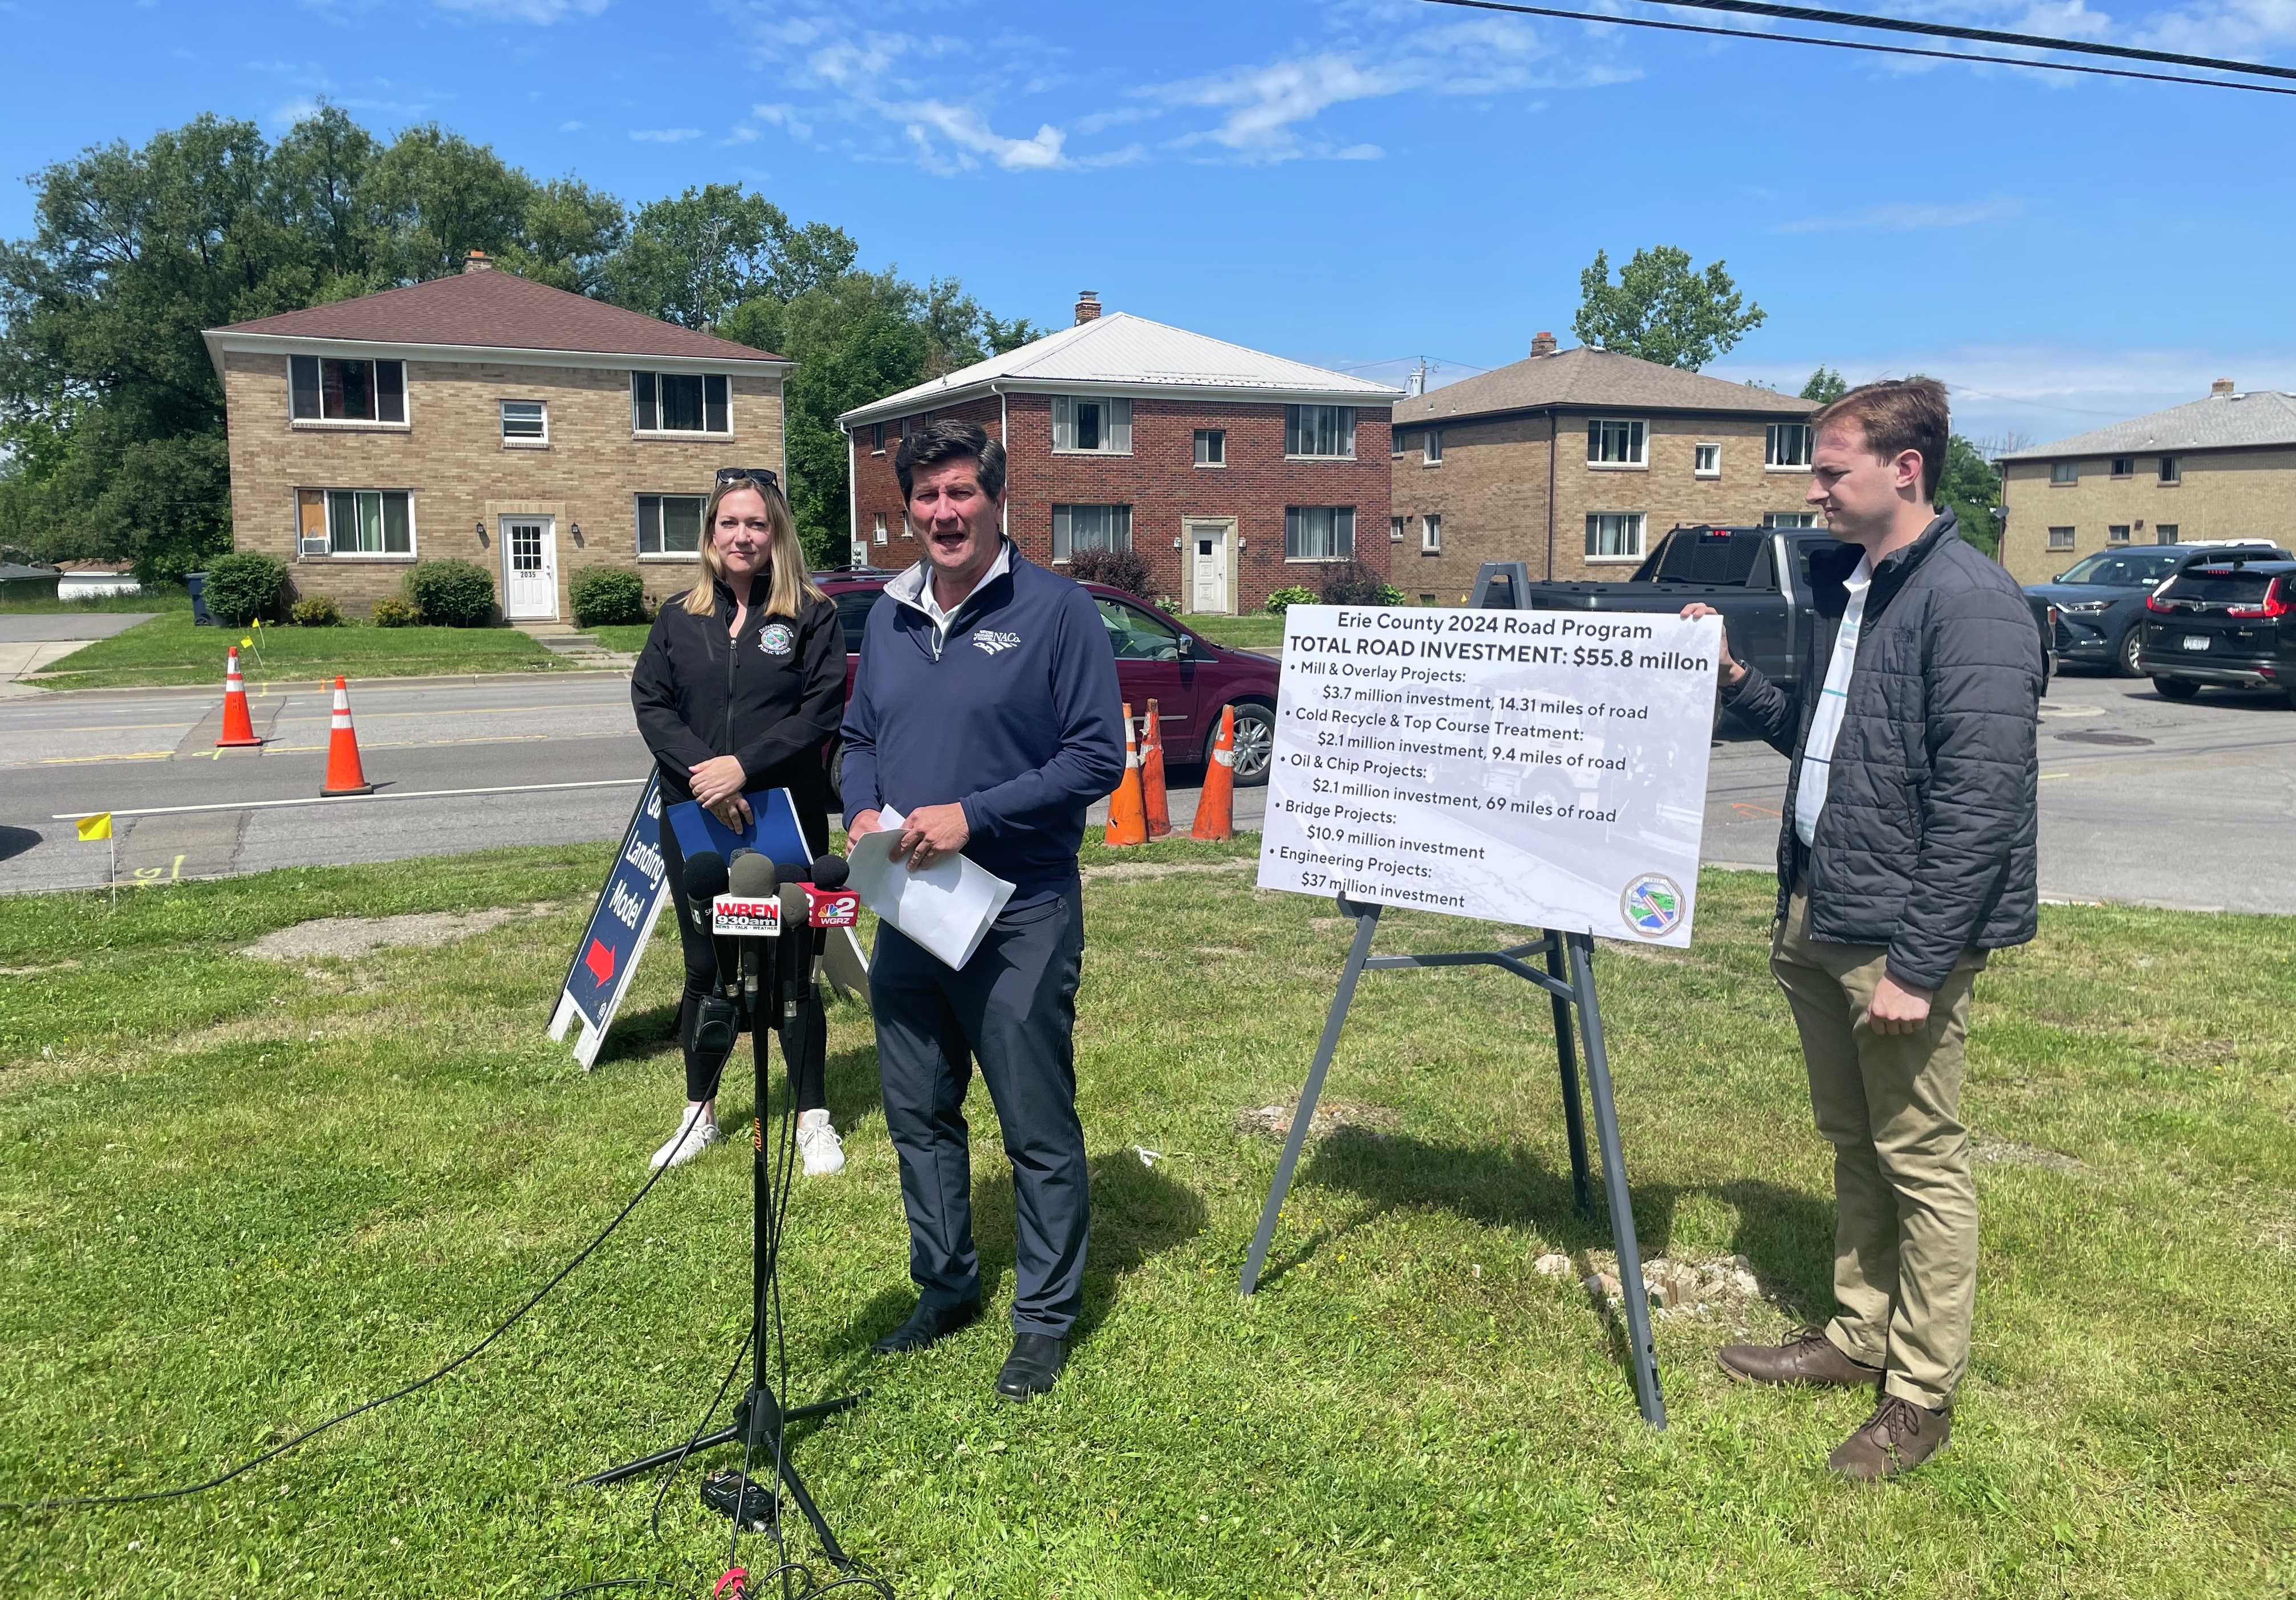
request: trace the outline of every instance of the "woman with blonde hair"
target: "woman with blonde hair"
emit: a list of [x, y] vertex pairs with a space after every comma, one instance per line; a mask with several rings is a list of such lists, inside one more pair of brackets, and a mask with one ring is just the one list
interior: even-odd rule
[[[774, 472], [731, 468], [718, 472], [698, 543], [701, 577], [688, 595], [662, 605], [632, 675], [632, 696], [639, 730], [657, 762], [664, 805], [696, 800], [730, 828], [743, 828], [752, 816], [748, 795], [780, 788], [791, 791], [809, 854], [826, 849], [829, 793], [822, 747], [839, 730], [844, 704], [846, 650], [835, 606], [809, 577], [788, 504]], [[700, 1001], [709, 993], [716, 963], [709, 935], [696, 927], [685, 897], [683, 855], [665, 817], [659, 837], [683, 944], [686, 977], [679, 1020], [685, 1060], [687, 1106], [678, 1129], [652, 1158], [655, 1168], [685, 1163], [719, 1138], [714, 1103], [726, 1057], [694, 1046]], [[842, 1144], [830, 1122], [817, 1050], [802, 1050], [792, 1084], [806, 1173], [832, 1174], [843, 1167]], [[826, 1032], [817, 1000], [792, 1026]]]

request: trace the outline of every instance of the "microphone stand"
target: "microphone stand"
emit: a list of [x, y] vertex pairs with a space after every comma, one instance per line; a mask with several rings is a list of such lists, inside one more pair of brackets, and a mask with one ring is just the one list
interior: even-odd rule
[[[853, 1408], [872, 1392], [869, 1389], [794, 1408], [783, 1406], [770, 1363], [768, 1328], [778, 1330], [778, 1253], [795, 1152], [789, 1139], [778, 1140], [779, 1171], [767, 1152], [762, 1120], [770, 1089], [766, 1024], [776, 1020], [792, 1098], [783, 1117], [792, 1116], [798, 1051], [825, 1047], [825, 1037], [810, 1025], [809, 1000], [818, 1000], [812, 976], [817, 933], [801, 918], [783, 927], [770, 962], [760, 962], [750, 939], [738, 941], [743, 947], [737, 988], [752, 1033], [755, 1085], [752, 1202], [753, 1310], [751, 1378], [728, 1427], [636, 1458], [580, 1480], [581, 1485], [605, 1486], [681, 1461], [696, 1451], [739, 1441], [748, 1459], [769, 1459], [792, 1502], [813, 1528], [827, 1559], [842, 1572], [857, 1570], [787, 1454], [787, 1425]], [[752, 1497], [772, 1506], [771, 1497], [743, 1475], [726, 1493], [706, 1499], [742, 1526], [758, 1514]], [[804, 956], [783, 949], [792, 939], [805, 946]]]

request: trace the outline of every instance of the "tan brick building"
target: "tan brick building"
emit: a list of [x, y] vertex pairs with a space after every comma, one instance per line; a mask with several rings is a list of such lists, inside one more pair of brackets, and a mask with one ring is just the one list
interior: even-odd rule
[[1627, 575], [1669, 527], [1691, 523], [1799, 525], [1808, 521], [1810, 402], [1593, 348], [1557, 349], [1552, 334], [1538, 333], [1529, 359], [1397, 403], [1392, 412], [1390, 582], [1422, 604], [1459, 605], [1470, 591], [1480, 562], [1526, 560], [1535, 577], [1564, 580]]
[[1085, 294], [1072, 328], [841, 415], [849, 441], [855, 564], [905, 568], [922, 554], [907, 529], [893, 461], [904, 428], [934, 417], [976, 420], [1005, 445], [1008, 456], [1006, 531], [1025, 556], [1059, 569], [1079, 550], [1133, 550], [1149, 564], [1152, 592], [1184, 614], [1228, 614], [1260, 610], [1272, 590], [1297, 584], [1316, 587], [1329, 565], [1354, 559], [1382, 576], [1388, 571], [1388, 418], [1398, 390], [1119, 313], [1103, 317], [1095, 295]]
[[2112, 548], [2232, 539], [2262, 539], [2285, 546], [2296, 531], [2296, 395], [2271, 390], [2240, 392], [2231, 380], [2218, 380], [2209, 397], [2002, 458], [2005, 499], [2010, 516], [2001, 553], [2005, 564], [2020, 583], [2046, 582], [2083, 556]]
[[721, 465], [784, 469], [782, 358], [496, 271], [476, 252], [463, 274], [209, 331], [204, 336], [223, 382], [227, 411], [234, 546], [285, 559], [298, 595], [327, 594], [363, 616], [420, 559], [460, 556], [489, 569], [505, 620], [545, 623], [571, 617], [568, 584], [580, 568], [608, 564], [640, 572], [653, 600], [692, 587], [702, 506]]

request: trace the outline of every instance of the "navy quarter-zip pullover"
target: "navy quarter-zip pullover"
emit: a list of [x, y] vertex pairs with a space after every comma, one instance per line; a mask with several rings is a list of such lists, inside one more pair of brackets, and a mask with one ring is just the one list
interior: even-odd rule
[[854, 686], [845, 713], [842, 794], [848, 824], [862, 812], [892, 806], [906, 814], [928, 804], [962, 803], [972, 836], [963, 853], [1016, 886], [1013, 907], [1047, 898], [1075, 884], [1086, 808], [1112, 791], [1124, 771], [1124, 729], [1113, 649], [1091, 594], [1081, 585], [1026, 560], [1007, 541], [997, 565], [940, 629], [922, 603], [931, 564], [922, 561], [889, 585], [868, 616]]

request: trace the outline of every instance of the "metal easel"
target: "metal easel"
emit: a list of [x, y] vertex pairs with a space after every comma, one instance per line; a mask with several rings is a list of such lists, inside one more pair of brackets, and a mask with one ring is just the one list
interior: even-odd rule
[[[1360, 976], [1365, 970], [1476, 966], [1496, 966], [1544, 989], [1550, 996], [1576, 1204], [1582, 1215], [1592, 1216], [1589, 1167], [1571, 1018], [1574, 1006], [1584, 1037], [1587, 1069], [1639, 1408], [1652, 1427], [1665, 1427], [1665, 1409], [1656, 1371], [1651, 1326], [1592, 967], [1593, 942], [1590, 935], [1545, 930], [1536, 941], [1499, 950], [1374, 957], [1370, 953], [1382, 907], [1352, 902], [1344, 894], [1336, 898], [1340, 914], [1356, 920], [1356, 932], [1240, 1281], [1240, 1294], [1249, 1297], [1258, 1286], [1279, 1217]], [[1544, 971], [1529, 963], [1543, 956]]]

